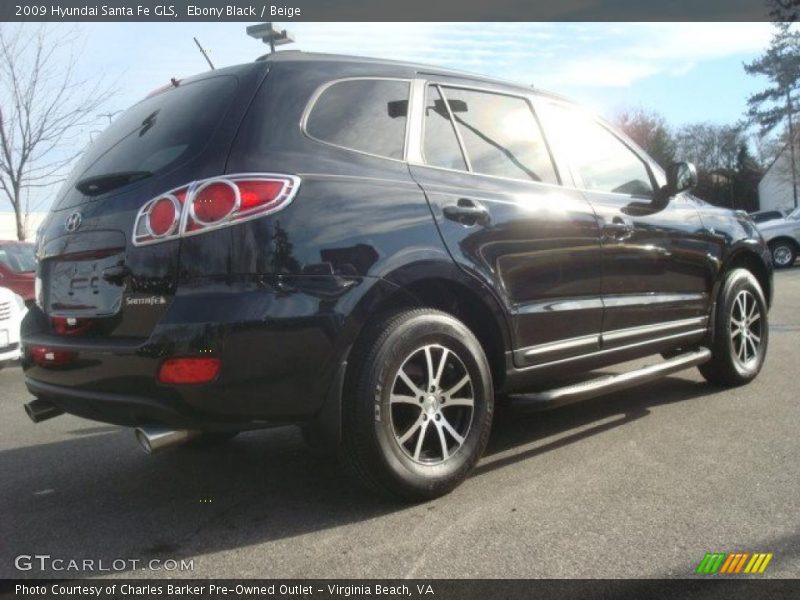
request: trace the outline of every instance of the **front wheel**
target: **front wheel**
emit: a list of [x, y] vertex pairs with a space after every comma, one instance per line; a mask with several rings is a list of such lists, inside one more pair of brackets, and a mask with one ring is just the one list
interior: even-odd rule
[[402, 312], [379, 320], [368, 328], [354, 350], [352, 370], [348, 375], [344, 416], [344, 458], [358, 478], [372, 488], [411, 500], [431, 499], [449, 492], [464, 480], [477, 462], [486, 446], [492, 419], [494, 400], [490, 367], [479, 342], [466, 326], [450, 315], [429, 308]]
[[768, 345], [769, 329], [766, 303], [761, 287], [753, 275], [745, 269], [735, 269], [728, 273], [723, 284], [715, 309], [714, 338], [711, 345], [712, 359], [699, 367], [701, 373], [710, 383], [728, 387], [746, 384], [755, 378], [763, 367]]

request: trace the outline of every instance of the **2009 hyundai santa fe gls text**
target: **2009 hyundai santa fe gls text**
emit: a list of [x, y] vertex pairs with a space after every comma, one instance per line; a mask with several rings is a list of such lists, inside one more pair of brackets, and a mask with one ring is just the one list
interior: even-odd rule
[[[413, 500], [447, 493], [467, 477], [486, 446], [496, 399], [540, 408], [578, 400], [696, 366], [711, 383], [732, 387], [751, 381], [762, 367], [768, 343], [767, 313], [772, 293], [772, 265], [764, 242], [747, 216], [711, 206], [688, 193], [697, 179], [693, 165], [677, 162], [665, 172], [627, 138], [587, 111], [554, 94], [430, 67], [336, 56], [281, 52], [250, 63], [175, 82], [128, 109], [90, 146], [59, 193], [37, 239], [37, 301], [22, 325], [26, 386], [37, 399], [25, 406], [34, 422], [64, 413], [136, 428], [140, 443], [149, 451], [176, 444], [221, 442], [244, 430], [298, 423], [309, 443], [334, 445], [364, 483]], [[657, 359], [646, 367], [592, 380], [591, 370], [651, 355]]]

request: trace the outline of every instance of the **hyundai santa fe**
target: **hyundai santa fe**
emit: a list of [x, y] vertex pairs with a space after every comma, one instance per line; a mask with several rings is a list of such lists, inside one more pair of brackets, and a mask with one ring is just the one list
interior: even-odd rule
[[[559, 95], [429, 66], [281, 51], [253, 62], [172, 82], [127, 110], [89, 147], [58, 194], [37, 239], [37, 300], [23, 324], [25, 382], [34, 397], [25, 409], [35, 422], [65, 413], [133, 428], [148, 452], [183, 443], [220, 443], [241, 431], [296, 423], [310, 443], [337, 449], [353, 473], [371, 487], [413, 500], [448, 493], [468, 475], [486, 446], [496, 399], [533, 409], [562, 405], [697, 366], [708, 381], [721, 386], [745, 385], [761, 370], [767, 348], [772, 269], [768, 250], [749, 217], [707, 204], [690, 194], [697, 175], [690, 163], [675, 163], [665, 171], [611, 125]], [[644, 357], [653, 360], [613, 375], [593, 375], [594, 370]]]

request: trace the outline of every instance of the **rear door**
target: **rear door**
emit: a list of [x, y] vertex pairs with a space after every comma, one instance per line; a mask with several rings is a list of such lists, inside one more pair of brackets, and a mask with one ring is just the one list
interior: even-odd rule
[[676, 338], [701, 333], [706, 325], [710, 291], [703, 225], [696, 207], [685, 197], [680, 195], [666, 202], [658, 198], [658, 189], [663, 183], [663, 175], [628, 141], [583, 110], [556, 102], [541, 101], [540, 105], [548, 131], [560, 153], [567, 157], [577, 186], [583, 189], [599, 218], [602, 234], [604, 320], [602, 342], [604, 348], [634, 344], [648, 339], [672, 336]]
[[561, 185], [566, 174], [555, 165], [528, 96], [496, 88], [483, 88], [433, 78], [426, 82], [416, 81], [413, 95], [418, 131], [409, 142], [409, 160], [412, 175], [425, 192], [442, 237], [457, 264], [493, 290], [510, 317], [515, 348], [514, 361], [519, 366], [533, 366], [597, 349], [602, 318], [600, 237], [596, 216], [582, 194]]

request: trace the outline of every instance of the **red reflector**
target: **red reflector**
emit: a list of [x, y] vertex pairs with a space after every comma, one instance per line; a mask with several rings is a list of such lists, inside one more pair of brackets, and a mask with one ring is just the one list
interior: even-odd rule
[[237, 185], [240, 191], [241, 199], [240, 211], [244, 211], [270, 203], [276, 199], [285, 186], [285, 182], [281, 181], [238, 181]]
[[216, 378], [219, 373], [221, 364], [219, 358], [171, 358], [163, 362], [160, 367], [158, 375], [158, 379], [161, 383], [178, 384], [184, 384], [203, 383], [208, 382]]
[[31, 355], [34, 362], [38, 365], [43, 367], [58, 366], [69, 364], [77, 357], [77, 352], [54, 349], [39, 346], [31, 348]]
[[88, 331], [95, 322], [90, 319], [80, 319], [72, 317], [52, 317], [51, 321], [53, 328], [58, 335], [76, 335]]
[[165, 197], [158, 199], [149, 211], [148, 220], [149, 229], [154, 236], [160, 237], [170, 232], [176, 222], [178, 213], [175, 204], [172, 199]]
[[202, 224], [212, 224], [221, 221], [232, 213], [236, 206], [237, 194], [235, 186], [231, 183], [216, 181], [201, 188], [195, 195], [192, 206], [195, 219]]

